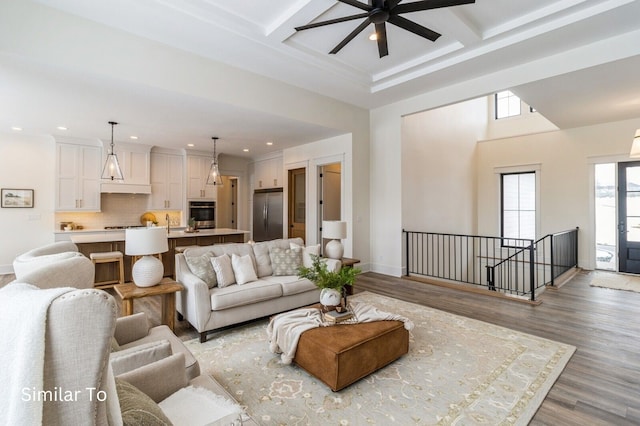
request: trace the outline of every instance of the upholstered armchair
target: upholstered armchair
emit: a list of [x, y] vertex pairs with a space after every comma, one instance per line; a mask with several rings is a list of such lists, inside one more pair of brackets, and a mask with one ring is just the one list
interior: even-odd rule
[[151, 327], [145, 313], [138, 313], [133, 315], [122, 317], [117, 319], [114, 337], [117, 345], [111, 358], [115, 358], [122, 354], [129, 355], [138, 348], [140, 352], [147, 350], [156, 352], [160, 349], [156, 346], [159, 342], [168, 341], [170, 346], [171, 353], [176, 354], [181, 353], [184, 355], [184, 359], [186, 374], [188, 379], [193, 379], [200, 375], [200, 368], [198, 362], [191, 352], [187, 349], [179, 338], [165, 325]]
[[[192, 380], [187, 379], [183, 353], [173, 354], [160, 360], [123, 373], [115, 377], [109, 361], [116, 322], [117, 309], [115, 299], [103, 290], [89, 289], [52, 289], [42, 290], [14, 282], [0, 289], [0, 324], [13, 332], [0, 335], [0, 360], [4, 362], [0, 374], [0, 424], [26, 424], [20, 420], [34, 419], [33, 413], [41, 411], [41, 419], [36, 423], [63, 425], [69, 424], [122, 425], [124, 419], [137, 424], [145, 424], [145, 418], [140, 416], [148, 410], [160, 410], [172, 419], [176, 417], [189, 419], [195, 412], [210, 413], [214, 412], [201, 405], [202, 395], [209, 399], [222, 398], [226, 404], [239, 409], [229, 394], [209, 376], [201, 375]], [[20, 321], [19, 313], [31, 314], [32, 300], [41, 298], [34, 292], [53, 292], [45, 316], [43, 345], [38, 345], [27, 339], [22, 346], [11, 347], [6, 340], [24, 334], [17, 324], [11, 328], [11, 322]], [[16, 347], [28, 348], [38, 347], [44, 357], [42, 386], [25, 387], [29, 376], [34, 374], [33, 368], [16, 369], [11, 367], [25, 364], [22, 354], [16, 353]], [[242, 414], [243, 425], [256, 425], [254, 421]], [[31, 287], [20, 289], [26, 293], [26, 297], [15, 290], [19, 287]], [[194, 400], [202, 410], [194, 410]], [[39, 354], [28, 354], [36, 360]], [[133, 398], [131, 389], [137, 393]], [[12, 316], [2, 315], [11, 312]]]
[[77, 245], [69, 241], [62, 241], [36, 248], [16, 257], [13, 263], [13, 267], [17, 282], [26, 282], [41, 288], [67, 287], [80, 288], [90, 288], [94, 287], [95, 269], [93, 263], [78, 251]]

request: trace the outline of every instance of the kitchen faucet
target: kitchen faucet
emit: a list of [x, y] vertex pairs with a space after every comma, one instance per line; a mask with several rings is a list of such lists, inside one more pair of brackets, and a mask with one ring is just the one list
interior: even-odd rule
[[167, 234], [171, 233], [170, 232], [170, 217], [168, 213], [167, 213], [165, 217], [167, 225]]

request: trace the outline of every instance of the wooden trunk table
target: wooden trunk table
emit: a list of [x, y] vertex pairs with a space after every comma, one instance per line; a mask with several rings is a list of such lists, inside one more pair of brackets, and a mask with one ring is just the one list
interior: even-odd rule
[[173, 332], [175, 324], [175, 314], [176, 310], [175, 293], [184, 289], [183, 285], [169, 278], [165, 278], [158, 284], [151, 287], [137, 287], [133, 282], [115, 285], [114, 288], [117, 293], [122, 299], [122, 316], [132, 315], [134, 307], [134, 300], [140, 298], [151, 296], [161, 295], [162, 299], [161, 310], [162, 308], [161, 319], [162, 323], [168, 326]]

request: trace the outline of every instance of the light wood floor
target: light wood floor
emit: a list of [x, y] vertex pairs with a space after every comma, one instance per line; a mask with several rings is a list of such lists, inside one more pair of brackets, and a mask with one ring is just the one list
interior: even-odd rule
[[[578, 349], [549, 393], [532, 421], [531, 425], [640, 425], [640, 293], [590, 287], [589, 282], [594, 272], [581, 272], [559, 290], [548, 290], [541, 296], [542, 304], [534, 306], [372, 273], [362, 274], [356, 281], [356, 292], [366, 290], [465, 316], [573, 345]], [[159, 323], [159, 298], [136, 301], [135, 311], [147, 311], [153, 324]], [[177, 321], [176, 333], [185, 341], [199, 335], [186, 321]], [[208, 339], [216, 338], [214, 333]]]

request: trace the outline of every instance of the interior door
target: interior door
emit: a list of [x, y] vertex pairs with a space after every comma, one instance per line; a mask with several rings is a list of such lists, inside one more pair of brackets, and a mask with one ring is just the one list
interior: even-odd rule
[[288, 238], [301, 238], [306, 241], [306, 169], [303, 168], [289, 170], [289, 176], [288, 174], [289, 184], [288, 214], [289, 232]]
[[[323, 220], [341, 220], [341, 164], [339, 163], [325, 165], [320, 167], [320, 180], [319, 178], [321, 200], [320, 198], [319, 225], [321, 226]], [[329, 240], [322, 238], [322, 247], [324, 253], [324, 248]]]
[[640, 162], [627, 162], [618, 164], [618, 185], [619, 207], [618, 220], [619, 242], [619, 272], [640, 273]]

